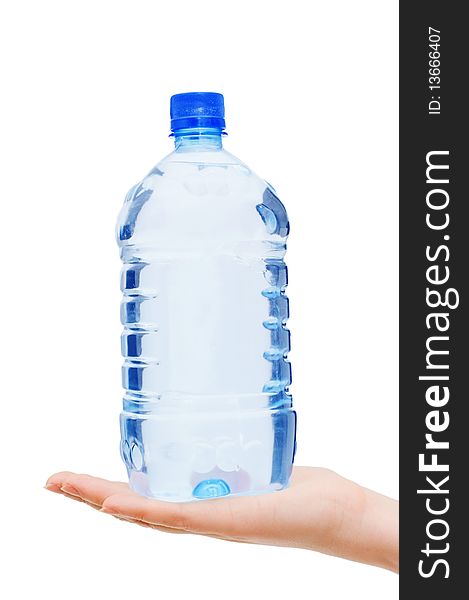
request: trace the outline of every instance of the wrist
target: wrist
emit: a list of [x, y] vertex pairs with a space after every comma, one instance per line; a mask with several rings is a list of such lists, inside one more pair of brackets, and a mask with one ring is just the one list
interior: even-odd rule
[[362, 487], [345, 479], [342, 500], [335, 499], [335, 517], [331, 544], [326, 552], [337, 556], [387, 569], [395, 572], [399, 571], [399, 515], [398, 502], [392, 499]]
[[399, 570], [399, 506], [397, 501], [367, 489], [364, 489], [366, 499], [362, 524], [362, 534], [367, 542], [367, 548], [363, 549], [365, 555], [369, 563], [392, 571], [397, 573]]

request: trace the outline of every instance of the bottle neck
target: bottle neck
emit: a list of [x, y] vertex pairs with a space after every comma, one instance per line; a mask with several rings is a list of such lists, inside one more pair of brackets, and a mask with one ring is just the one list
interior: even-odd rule
[[208, 151], [221, 150], [223, 146], [222, 143], [222, 135], [225, 135], [221, 128], [201, 128], [195, 128], [181, 129], [174, 131], [172, 135], [174, 138], [176, 152], [193, 151]]

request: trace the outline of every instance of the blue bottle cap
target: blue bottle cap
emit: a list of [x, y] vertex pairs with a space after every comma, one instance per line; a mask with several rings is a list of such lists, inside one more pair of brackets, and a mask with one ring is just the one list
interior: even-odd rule
[[225, 124], [224, 99], [222, 94], [211, 92], [193, 92], [177, 94], [172, 96], [170, 101], [171, 131], [196, 127], [205, 128], [212, 128], [225, 129]]

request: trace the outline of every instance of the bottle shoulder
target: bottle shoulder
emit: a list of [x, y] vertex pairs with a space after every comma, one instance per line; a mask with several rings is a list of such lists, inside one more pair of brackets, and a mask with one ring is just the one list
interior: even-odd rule
[[172, 245], [175, 239], [179, 245], [183, 239], [194, 244], [205, 243], [209, 240], [219, 245], [221, 241], [270, 240], [285, 241], [289, 230], [287, 212], [272, 187], [235, 156], [223, 149], [216, 151], [196, 151], [172, 152], [164, 158], [138, 183], [128, 192], [118, 220], [116, 235], [119, 245], [146, 243], [152, 240], [159, 244]]
[[268, 184], [260, 177], [245, 163], [237, 157], [224, 149], [218, 150], [193, 151], [189, 150], [172, 152], [161, 160], [143, 180], [154, 176], [155, 172], [164, 178], [181, 180], [190, 175], [197, 176], [201, 179], [213, 179], [238, 180], [246, 185], [255, 186], [263, 188]]
[[231, 166], [243, 166], [248, 169], [246, 164], [240, 159], [228, 151], [224, 148], [210, 148], [202, 149], [190, 148], [178, 149], [174, 150], [163, 158], [158, 164], [159, 166], [167, 165], [171, 163], [176, 163], [213, 164], [217, 164]]
[[[258, 175], [243, 161], [223, 148], [215, 151], [173, 151], [157, 163], [141, 181], [129, 190], [128, 197], [134, 195], [136, 188], [142, 188], [148, 190], [157, 190], [160, 201], [165, 197], [166, 192], [174, 192], [173, 188], [166, 190], [166, 183], [171, 181], [184, 185], [185, 191], [201, 196], [213, 192], [210, 185], [206, 187], [201, 185], [195, 186], [196, 190], [192, 189], [191, 183], [214, 184], [218, 194], [222, 195], [228, 191], [228, 187], [232, 187], [238, 195], [239, 199], [243, 200], [243, 195], [263, 194], [266, 188], [271, 194], [278, 196], [272, 185]], [[216, 186], [223, 182], [223, 186]]]

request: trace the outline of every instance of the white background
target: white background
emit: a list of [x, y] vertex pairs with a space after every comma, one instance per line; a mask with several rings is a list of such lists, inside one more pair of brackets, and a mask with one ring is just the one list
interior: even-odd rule
[[168, 114], [170, 94], [186, 91], [219, 91], [225, 94], [229, 136], [225, 146], [273, 184], [288, 208], [292, 229], [287, 258], [290, 276], [293, 394], [299, 417], [297, 464], [326, 466], [370, 488], [397, 498], [397, 1], [253, 1], [87, 1], [17, 0], [3, 3], [0, 16], [1, 86], [1, 233], [2, 253], [1, 300], [2, 330], [2, 491], [3, 597], [10, 598], [126, 599], [131, 598], [294, 598], [396, 600], [398, 578], [389, 572], [306, 551], [250, 546], [191, 536], [172, 536], [123, 523], [41, 489], [49, 473], [65, 469], [122, 479], [125, 472], [118, 453], [120, 401], [119, 261], [113, 226], [125, 192], [171, 149]]

